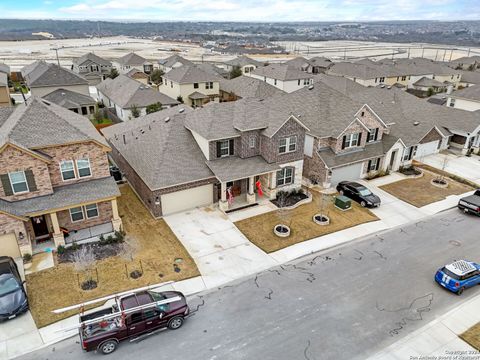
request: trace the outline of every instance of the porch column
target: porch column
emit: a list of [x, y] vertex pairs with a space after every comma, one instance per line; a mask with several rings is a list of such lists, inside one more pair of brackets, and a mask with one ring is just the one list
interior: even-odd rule
[[60, 245], [64, 246], [65, 245], [65, 241], [64, 236], [60, 229], [58, 218], [56, 213], [50, 213], [50, 217], [52, 224], [54, 232], [53, 235], [53, 239], [56, 247], [60, 246]]
[[122, 226], [122, 221], [119, 215], [118, 210], [118, 206], [116, 198], [111, 200], [112, 212], [112, 224], [114, 231], [120, 231]]
[[276, 199], [277, 192], [276, 185], [277, 180], [276, 177], [276, 171], [269, 173], [269, 184], [270, 200], [272, 200]]
[[254, 190], [254, 176], [250, 176], [248, 179], [248, 189], [249, 189], [247, 193], [247, 202], [248, 204], [252, 204], [256, 202], [256, 198]]
[[224, 211], [228, 210], [228, 203], [226, 199], [226, 184], [225, 182], [221, 182], [221, 198], [219, 202], [219, 206], [220, 210]]
[[471, 136], [466, 136], [465, 138], [465, 142], [463, 147], [462, 149], [462, 153], [463, 155], [467, 154], [469, 147], [469, 145], [471, 140]]

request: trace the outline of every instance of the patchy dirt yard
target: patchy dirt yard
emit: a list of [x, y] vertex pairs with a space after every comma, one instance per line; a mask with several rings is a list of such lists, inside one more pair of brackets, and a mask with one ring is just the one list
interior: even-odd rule
[[478, 323], [472, 327], [462, 334], [461, 333], [460, 338], [479, 351], [480, 351], [480, 323]]
[[445, 199], [448, 195], [460, 195], [474, 189], [468, 185], [463, 184], [447, 177], [443, 177], [448, 181], [448, 187], [442, 188], [435, 186], [430, 183], [432, 179], [436, 178], [440, 175], [424, 170], [424, 177], [407, 179], [388, 184], [380, 187], [382, 189], [396, 197], [416, 207], [422, 207], [435, 202]]
[[[27, 275], [27, 288], [32, 315], [38, 327], [42, 327], [74, 314], [74, 312], [57, 315], [50, 312], [53, 310], [114, 293], [161, 282], [173, 280], [177, 281], [197, 276], [199, 272], [193, 260], [180, 242], [168, 226], [163, 220], [155, 220], [146, 209], [128, 185], [122, 185], [120, 189], [122, 194], [118, 200], [119, 212], [123, 222], [124, 229], [128, 236], [135, 238], [138, 244], [138, 249], [133, 256], [133, 261], [117, 256], [99, 260], [90, 272], [96, 281], [98, 272], [98, 286], [95, 290], [82, 291], [79, 284], [87, 279], [87, 274], [83, 272], [77, 272], [72, 264], [66, 263], [59, 264], [52, 268]], [[133, 271], [143, 269], [143, 275], [137, 279], [130, 278], [127, 274]]]
[[[352, 202], [352, 209], [344, 212], [334, 207], [333, 200], [333, 196], [325, 196], [323, 213], [330, 217], [330, 224], [326, 226], [322, 226], [314, 223], [312, 219], [315, 214], [319, 213], [320, 194], [313, 190], [313, 202], [302, 205], [295, 209], [291, 210], [285, 210], [285, 215], [279, 210], [274, 211], [236, 222], [235, 224], [244, 235], [253, 243], [268, 253], [276, 251], [300, 242], [358, 225], [364, 223], [379, 220], [376, 216], [367, 209], [363, 208], [355, 202]], [[273, 231], [275, 225], [280, 223], [287, 224], [291, 230], [290, 236], [286, 238], [282, 238], [275, 235]]]

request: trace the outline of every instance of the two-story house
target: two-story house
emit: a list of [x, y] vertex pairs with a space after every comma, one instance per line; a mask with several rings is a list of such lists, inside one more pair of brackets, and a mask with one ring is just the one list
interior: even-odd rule
[[109, 61], [98, 56], [93, 53], [88, 53], [80, 57], [73, 59], [72, 64], [72, 71], [84, 77], [88, 81], [90, 85], [95, 85], [104, 80], [110, 74], [112, 67], [112, 63]]
[[89, 96], [89, 84], [86, 79], [70, 70], [53, 63], [48, 63], [42, 60], [39, 60], [22, 68], [21, 73], [27, 85], [30, 89], [32, 95], [42, 97], [52, 92], [61, 88]]
[[163, 59], [159, 59], [158, 61], [159, 69], [166, 73], [173, 69], [186, 65], [187, 66], [194, 66], [193, 62], [182, 57], [179, 55], [175, 54]]
[[295, 91], [309, 85], [313, 84], [313, 76], [305, 71], [302, 71], [284, 64], [271, 64], [267, 66], [259, 67], [249, 73], [245, 73], [245, 75], [262, 80], [269, 84], [274, 86], [288, 93]]
[[257, 202], [261, 192], [266, 199], [274, 199], [279, 189], [288, 190], [301, 188], [304, 141], [306, 128], [296, 116], [289, 113], [276, 113], [265, 107], [260, 99], [249, 99], [234, 102], [213, 104], [194, 111], [178, 107], [151, 114], [128, 123], [115, 125], [105, 129], [105, 135], [113, 150], [112, 156], [154, 218], [218, 202], [220, 209], [225, 211]]
[[95, 239], [102, 234], [109, 234], [116, 230], [120, 229], [121, 223], [117, 208], [117, 198], [120, 194], [117, 185], [110, 175], [107, 154], [111, 149], [103, 138], [95, 129], [88, 119], [59, 106], [33, 96], [26, 105], [22, 104], [14, 108], [0, 108], [0, 239], [4, 255], [18, 256], [38, 252], [61, 245]]
[[160, 92], [174, 99], [182, 99], [185, 104], [194, 107], [200, 107], [211, 101], [219, 98], [219, 82], [222, 78], [214, 74], [205, 72], [196, 66], [186, 65], [174, 68], [165, 74], [162, 79], [162, 83], [159, 88]]
[[125, 74], [129, 72], [133, 69], [136, 69], [149, 75], [153, 70], [153, 63], [133, 52], [131, 52], [113, 61], [113, 65], [121, 74]]
[[224, 67], [227, 72], [230, 72], [236, 67], [240, 68], [242, 74], [250, 73], [251, 72], [257, 68], [263, 66], [263, 63], [262, 63], [244, 55], [242, 55], [232, 59], [224, 62], [221, 66]]

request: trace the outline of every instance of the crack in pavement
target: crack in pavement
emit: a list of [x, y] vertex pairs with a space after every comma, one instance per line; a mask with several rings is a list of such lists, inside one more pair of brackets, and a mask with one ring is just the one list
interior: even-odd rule
[[196, 309], [190, 311], [190, 315], [191, 313], [192, 315], [196, 313], [197, 311], [198, 313], [199, 308], [205, 306], [205, 299], [204, 301], [203, 296], [198, 296], [198, 297], [202, 302], [199, 304], [197, 304]]
[[409, 235], [402, 227], [400, 230], [400, 233], [404, 233], [408, 236]]
[[310, 340], [307, 340], [307, 344], [304, 350], [304, 358], [307, 360], [311, 360], [311, 359], [307, 354], [307, 353], [309, 349], [311, 344]]
[[381, 259], [387, 260], [387, 257], [386, 257], [381, 253], [375, 250], [376, 251], [372, 251], [375, 253], [379, 255]]
[[356, 249], [353, 250], [360, 254], [361, 255], [357, 258], [358, 257], [354, 257], [354, 259], [359, 261], [362, 260], [362, 259], [364, 255], [364, 253]]
[[269, 294], [265, 296], [266, 299], [271, 300], [272, 300], [272, 297], [271, 297], [274, 292], [270, 287], [269, 289]]
[[376, 306], [376, 310], [383, 312], [395, 313], [407, 311], [408, 313], [406, 317], [402, 317], [400, 321], [395, 322], [395, 327], [388, 331], [388, 334], [392, 337], [399, 334], [401, 330], [405, 328], [409, 321], [419, 321], [423, 320], [423, 313], [431, 311], [431, 305], [434, 299], [433, 293], [429, 293], [429, 294], [416, 298], [406, 307], [393, 310], [389, 310], [385, 308], [380, 308], [377, 301]]

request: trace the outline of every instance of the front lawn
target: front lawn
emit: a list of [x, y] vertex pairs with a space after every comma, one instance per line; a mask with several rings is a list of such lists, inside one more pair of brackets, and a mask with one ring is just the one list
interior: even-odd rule
[[462, 334], [461, 333], [460, 338], [477, 350], [480, 351], [480, 323], [478, 323], [472, 327]]
[[427, 205], [444, 199], [450, 195], [459, 195], [467, 192], [473, 190], [473, 188], [465, 184], [460, 183], [450, 178], [444, 177], [448, 182], [448, 187], [442, 188], [432, 185], [431, 180], [438, 177], [440, 175], [424, 170], [424, 175], [419, 178], [413, 178], [402, 180], [379, 187], [394, 196], [416, 207], [422, 207]]
[[[122, 195], [118, 200], [119, 212], [123, 222], [124, 229], [127, 235], [136, 239], [139, 246], [133, 261], [116, 256], [98, 260], [92, 272], [98, 272], [98, 286], [95, 290], [84, 291], [80, 289], [79, 282], [85, 281], [85, 274], [76, 272], [71, 263], [61, 263], [52, 268], [30, 274], [26, 276], [28, 294], [32, 315], [38, 327], [42, 327], [79, 312], [72, 312], [56, 315], [50, 311], [126, 290], [171, 280], [177, 281], [197, 276], [199, 272], [193, 260], [164, 220], [154, 220], [132, 190], [127, 184], [120, 187]], [[140, 260], [143, 268], [143, 275], [137, 279], [128, 278], [126, 273], [140, 268]]]
[[[364, 223], [379, 220], [374, 214], [352, 201], [352, 209], [344, 212], [334, 207], [333, 200], [333, 196], [325, 196], [324, 205], [325, 211], [323, 213], [330, 217], [330, 225], [322, 226], [314, 223], [312, 219], [315, 214], [319, 213], [319, 200], [320, 194], [313, 190], [313, 202], [302, 205], [295, 209], [291, 210], [286, 210], [286, 217], [282, 217], [281, 211], [277, 210], [236, 222], [235, 224], [239, 229], [250, 241], [263, 250], [268, 253], [276, 251], [292, 245], [298, 243], [324, 235], [335, 232]], [[283, 223], [289, 226], [291, 230], [290, 236], [285, 238], [278, 237], [273, 231], [275, 225]]]

